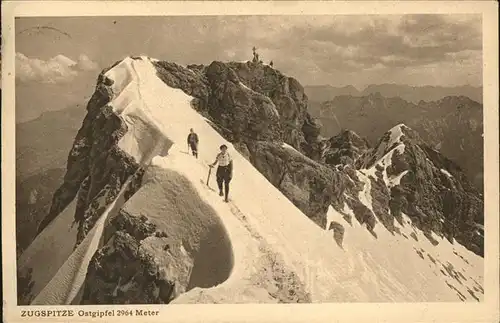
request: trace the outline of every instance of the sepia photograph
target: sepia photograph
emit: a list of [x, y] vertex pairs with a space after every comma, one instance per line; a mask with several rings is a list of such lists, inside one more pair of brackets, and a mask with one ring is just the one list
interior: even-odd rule
[[[498, 220], [498, 191], [490, 199], [497, 207], [486, 209], [486, 179], [499, 176], [486, 170], [485, 109], [498, 112], [498, 105], [488, 106], [483, 85], [485, 69], [483, 15], [479, 13], [253, 14], [161, 15], [141, 16], [109, 13], [96, 15], [13, 16], [13, 106], [15, 163], [10, 174], [15, 192], [15, 214], [11, 214], [15, 243], [10, 260], [16, 271], [14, 306], [27, 306], [26, 316], [35, 316], [29, 307], [73, 305], [77, 314], [95, 305], [244, 304], [379, 303], [484, 303], [490, 286], [485, 280], [486, 236], [499, 228], [486, 228], [487, 217]], [[134, 309], [135, 317], [144, 312]]]

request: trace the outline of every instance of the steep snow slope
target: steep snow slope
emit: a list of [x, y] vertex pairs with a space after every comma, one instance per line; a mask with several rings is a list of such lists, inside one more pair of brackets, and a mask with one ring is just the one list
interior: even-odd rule
[[117, 208], [123, 204], [123, 196], [125, 191], [128, 187], [130, 179], [124, 185], [117, 198], [111, 203], [81, 244], [72, 253], [51, 280], [45, 287], [35, 298], [31, 304], [35, 305], [56, 304], [69, 304], [78, 302], [80, 288], [84, 281], [88, 265], [91, 259], [98, 247], [104, 231], [105, 222], [109, 216], [113, 216], [117, 212]]
[[[152, 165], [146, 171], [145, 178], [160, 185], [177, 185], [160, 179], [158, 170], [169, 171], [188, 181], [200, 199], [214, 211], [230, 245], [234, 264], [226, 280], [217, 286], [204, 286], [203, 282], [194, 283], [175, 299], [174, 303], [211, 303], [301, 301], [323, 302], [380, 301], [450, 301], [462, 299], [482, 299], [482, 259], [461, 247], [443, 241], [435, 248], [407, 221], [401, 231], [406, 235], [393, 235], [381, 225], [376, 227], [377, 240], [353, 218], [351, 227], [344, 219], [344, 215], [354, 213], [345, 205], [343, 210], [330, 209], [329, 218], [345, 226], [343, 247], [337, 246], [331, 232], [319, 227], [311, 221], [273, 186], [190, 106], [191, 97], [180, 90], [168, 87], [156, 75], [156, 71], [149, 58], [135, 59], [127, 58], [107, 72], [106, 76], [113, 81], [112, 110], [127, 123], [128, 131], [117, 145], [142, 165]], [[35, 304], [77, 303], [89, 259], [72, 255], [42, 292], [35, 299]], [[234, 160], [234, 174], [231, 186], [231, 202], [224, 203], [213, 188], [215, 184], [213, 172], [209, 188], [205, 184], [209, 167], [222, 143], [227, 143]], [[136, 210], [147, 217], [159, 227], [166, 230], [172, 225], [168, 213], [162, 213], [162, 202], [167, 209], [175, 201], [159, 193], [153, 186], [148, 192], [156, 195], [152, 204], [144, 198], [131, 198], [122, 208]], [[91, 255], [104, 243], [102, 226], [110, 212], [105, 212], [86, 239], [75, 252]], [[186, 153], [185, 141], [188, 129], [193, 127], [202, 140], [198, 160]], [[166, 273], [175, 274], [163, 260], [169, 252], [155, 247], [152, 240], [144, 239], [140, 245], [156, 255]], [[180, 227], [193, 227], [188, 221], [197, 221], [185, 216], [177, 219]], [[363, 199], [369, 207], [369, 180], [363, 180], [366, 186]], [[291, 281], [286, 287], [277, 283], [281, 275]], [[299, 299], [279, 293], [299, 293]], [[191, 206], [185, 203], [186, 215], [192, 214]], [[449, 269], [441, 273], [438, 262]], [[413, 233], [418, 241], [408, 238]], [[121, 203], [117, 201], [114, 207], [119, 208]]]

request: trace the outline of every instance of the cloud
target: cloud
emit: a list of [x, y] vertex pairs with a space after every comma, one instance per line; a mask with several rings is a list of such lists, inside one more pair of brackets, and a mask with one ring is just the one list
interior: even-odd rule
[[89, 57], [84, 54], [81, 54], [79, 57], [76, 67], [84, 71], [90, 71], [97, 70], [98, 68], [98, 64], [92, 61]]
[[80, 55], [77, 62], [65, 56], [60, 54], [47, 60], [43, 60], [38, 58], [32, 58], [28, 57], [23, 54], [18, 52], [16, 55], [16, 78], [22, 82], [29, 82], [31, 81], [51, 84], [69, 82], [73, 80], [80, 72], [96, 70], [99, 67], [85, 55]]
[[[359, 23], [354, 29], [351, 22], [350, 28], [346, 28], [345, 24], [333, 21], [330, 25], [314, 28], [297, 27], [290, 35], [299, 35], [303, 40], [303, 47], [314, 50], [309, 55], [320, 60], [331, 60], [335, 58], [339, 63], [345, 61], [353, 61], [364, 68], [370, 68], [379, 64], [386, 66], [423, 66], [430, 63], [443, 62], [449, 60], [449, 55], [472, 50], [481, 50], [482, 42], [480, 24], [474, 21], [449, 21], [441, 15], [415, 15], [410, 16], [402, 16], [397, 19], [392, 18], [376, 17], [372, 20]], [[319, 47], [327, 49], [330, 56], [320, 55]], [[323, 62], [326, 68], [329, 63]], [[333, 65], [334, 70], [339, 66]]]
[[85, 17], [76, 17], [51, 19], [50, 23], [62, 30], [79, 37], [78, 45], [68, 42], [47, 43], [42, 37], [26, 39], [15, 44], [20, 52], [36, 57], [40, 56], [49, 57], [61, 52], [74, 59], [78, 65], [69, 70], [79, 72], [95, 67], [84, 58], [75, 59], [83, 52], [99, 60], [99, 66], [106, 66], [128, 55], [136, 55], [140, 53], [160, 59], [185, 64], [209, 64], [215, 60], [225, 61], [229, 60], [244, 61], [252, 58], [252, 47], [256, 46], [262, 60], [267, 63], [272, 60], [276, 68], [288, 75], [295, 77], [303, 84], [330, 84], [340, 86], [351, 84], [359, 88], [371, 83], [397, 82], [418, 85], [430, 84], [451, 86], [468, 82], [474, 85], [482, 84], [482, 15], [472, 14], [368, 15], [360, 15], [230, 16]]
[[[445, 15], [427, 14], [423, 15], [356, 15], [316, 16], [247, 16], [191, 17], [186, 19], [168, 18], [170, 23], [164, 23], [163, 40], [155, 43], [170, 44], [168, 52], [163, 56], [167, 59], [187, 63], [198, 62], [209, 63], [213, 60], [240, 60], [251, 59], [251, 48], [256, 45], [261, 58], [266, 62], [272, 60], [277, 68], [307, 84], [351, 82], [361, 88], [364, 82], [391, 82], [397, 79], [401, 82], [427, 84], [438, 80], [434, 76], [439, 69], [448, 76], [448, 80], [439, 75], [439, 81], [452, 83], [466, 81], [481, 84], [482, 24], [480, 15]], [[404, 75], [408, 75], [408, 80], [404, 81]], [[178, 36], [182, 29], [182, 39]], [[171, 48], [179, 48], [178, 52]]]
[[[398, 81], [405, 83], [403, 75], [408, 75], [407, 83], [423, 83], [432, 82], [437, 71], [441, 70], [449, 75], [450, 79], [443, 79], [440, 75], [439, 81], [452, 83], [465, 80], [480, 83], [482, 66], [482, 24], [480, 15], [443, 15], [428, 14], [424, 15], [380, 16], [335, 16], [313, 17], [302, 16], [292, 20], [286, 29], [281, 31], [277, 22], [261, 23], [258, 32], [248, 37], [264, 52], [269, 52], [275, 54], [274, 60], [276, 67], [283, 66], [288, 72], [296, 74], [305, 83], [334, 83], [340, 79], [347, 81], [346, 75], [356, 83], [364, 83], [363, 76], [370, 77], [376, 72], [383, 79], [375, 82], [388, 81], [384, 77], [398, 77]], [[303, 63], [314, 62], [314, 68], [308, 68], [315, 73], [308, 73], [307, 69], [298, 67], [299, 62], [290, 58], [299, 56]], [[267, 33], [264, 26], [273, 31]], [[357, 81], [355, 76], [351, 77], [347, 74], [357, 75]]]

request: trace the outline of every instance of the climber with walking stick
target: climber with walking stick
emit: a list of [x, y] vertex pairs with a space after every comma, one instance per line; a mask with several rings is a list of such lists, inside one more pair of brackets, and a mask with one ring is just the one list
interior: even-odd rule
[[[220, 146], [220, 153], [217, 154], [215, 162], [209, 165], [211, 169], [213, 167], [218, 163], [219, 165], [217, 169], [216, 176], [220, 196], [225, 196], [224, 202], [228, 202], [229, 184], [232, 178], [233, 172], [233, 163], [231, 157], [227, 151], [228, 147], [224, 144]], [[224, 187], [224, 192], [222, 191]]]

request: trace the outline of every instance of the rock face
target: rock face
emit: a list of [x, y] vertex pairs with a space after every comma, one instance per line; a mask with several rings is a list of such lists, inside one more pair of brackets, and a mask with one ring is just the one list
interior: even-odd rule
[[330, 224], [329, 230], [332, 230], [334, 235], [334, 238], [337, 244], [342, 248], [342, 243], [345, 230], [343, 226], [339, 223], [334, 221]]
[[38, 231], [39, 233], [76, 198], [76, 204], [75, 221], [78, 225], [78, 232], [77, 245], [83, 240], [105, 209], [116, 197], [126, 179], [137, 171], [139, 166], [137, 162], [118, 148], [117, 143], [127, 130], [126, 124], [112, 112], [112, 108], [107, 105], [110, 99], [110, 80], [105, 78], [104, 71], [99, 76], [95, 92], [87, 106], [87, 114], [80, 129], [77, 134], [68, 157], [67, 168], [63, 184], [55, 192], [50, 210], [39, 226]]
[[349, 130], [342, 130], [339, 134], [323, 142], [322, 153], [322, 161], [329, 165], [337, 165], [341, 164], [345, 165], [349, 164], [354, 165], [358, 158], [366, 152], [371, 147], [366, 139], [362, 138], [354, 132]]
[[181, 89], [186, 93], [195, 97], [193, 105], [201, 113], [210, 118], [218, 131], [234, 144], [245, 147], [247, 143], [258, 141], [278, 141], [285, 142], [293, 147], [309, 156], [318, 156], [318, 149], [317, 144], [320, 127], [307, 111], [307, 98], [302, 87], [298, 81], [281, 73], [267, 65], [252, 62], [242, 63], [230, 62], [232, 63], [213, 62], [209, 66], [191, 65], [186, 68], [170, 63], [160, 61], [154, 64], [157, 68], [159, 77], [169, 86]]
[[210, 86], [211, 94], [209, 98], [209, 114], [213, 120], [220, 120], [219, 125], [227, 129], [232, 133], [233, 141], [258, 140], [277, 140], [280, 136], [280, 116], [276, 106], [268, 97], [256, 91], [252, 90], [240, 81], [235, 71], [225, 64], [218, 62], [214, 62], [207, 67], [206, 73]]
[[[455, 239], [477, 254], [483, 254], [483, 237], [477, 230], [483, 223], [482, 200], [458, 166], [428, 146], [414, 131], [403, 125], [393, 128], [371, 149], [367, 141], [348, 129], [335, 137], [324, 140], [319, 135], [321, 127], [307, 112], [307, 97], [299, 82], [262, 63], [230, 63], [214, 62], [208, 66], [194, 65], [186, 67], [157, 60], [154, 64], [158, 76], [165, 83], [194, 97], [191, 105], [205, 117], [211, 126], [228, 140], [277, 188], [298, 208], [317, 225], [326, 229], [328, 208], [341, 210], [348, 206], [356, 220], [375, 236], [374, 228], [379, 222], [394, 233], [394, 219], [401, 221], [402, 213], [408, 214], [431, 238], [431, 231]], [[233, 264], [230, 243], [214, 210], [203, 202], [189, 182], [176, 173], [147, 168], [121, 149], [117, 143], [128, 130], [125, 120], [117, 116], [109, 104], [113, 82], [105, 76], [106, 69], [99, 76], [95, 93], [88, 104], [87, 113], [69, 156], [64, 182], [55, 193], [50, 210], [38, 228], [40, 232], [71, 203], [77, 203], [73, 221], [79, 226], [75, 248], [85, 239], [107, 207], [120, 197], [121, 201], [105, 226], [104, 238], [89, 264], [84, 287], [79, 300], [82, 304], [167, 303], [190, 288], [216, 286], [229, 277]], [[342, 245], [344, 230], [340, 223], [334, 223], [331, 227], [338, 245]], [[30, 272], [23, 272], [22, 294], [29, 295]], [[201, 239], [206, 239], [214, 250], [201, 250]], [[155, 172], [154, 180], [143, 180], [148, 172]], [[148, 205], [149, 215], [136, 205]], [[274, 298], [288, 299], [276, 291]], [[203, 272], [211, 272], [209, 281], [204, 277]], [[220, 260], [206, 255], [222, 255]], [[300, 301], [309, 297], [293, 297]], [[128, 200], [136, 202], [124, 204]]]
[[[151, 236], [156, 238], [154, 224], [148, 223], [145, 217], [137, 219], [125, 213], [121, 213], [112, 224], [116, 226], [117, 230], [106, 246], [98, 250], [89, 266], [87, 276], [87, 284], [84, 289], [81, 304], [128, 304], [155, 303], [160, 304], [169, 302], [174, 294], [175, 282], [170, 278], [162, 277], [155, 266], [154, 255], [146, 251], [145, 247], [141, 245], [141, 241]], [[177, 254], [177, 259], [183, 259], [182, 254]]]
[[339, 172], [315, 161], [298, 152], [289, 146], [285, 147], [272, 143], [260, 141], [248, 145], [250, 156], [250, 160], [255, 167], [276, 187], [303, 212], [313, 221], [323, 228], [326, 224], [326, 215], [329, 205], [334, 204], [340, 207], [346, 176]]
[[451, 241], [453, 238], [477, 254], [483, 255], [483, 233], [481, 229], [484, 222], [484, 214], [482, 196], [473, 186], [459, 166], [430, 147], [421, 139], [417, 132], [403, 125], [398, 125], [385, 134], [373, 151], [365, 154], [364, 159], [360, 166], [360, 172], [369, 177], [372, 187], [372, 197], [381, 207], [374, 207], [375, 211], [383, 224], [391, 230], [393, 226], [393, 217], [401, 222], [401, 213], [407, 214], [420, 229], [430, 234], [431, 231], [443, 235]]

